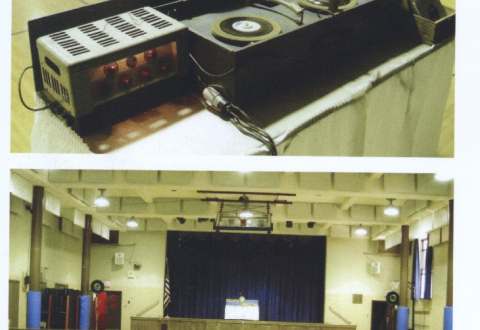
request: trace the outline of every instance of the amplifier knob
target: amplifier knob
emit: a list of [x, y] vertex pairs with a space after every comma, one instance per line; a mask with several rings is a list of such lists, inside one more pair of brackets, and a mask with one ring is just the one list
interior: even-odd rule
[[143, 52], [145, 53], [144, 54], [144, 59], [148, 62], [150, 62], [156, 59], [157, 57], [157, 51], [154, 49]]
[[131, 56], [126, 59], [126, 64], [129, 68], [133, 68], [134, 67], [137, 65], [137, 58], [135, 56]]
[[167, 72], [170, 68], [170, 64], [168, 60], [164, 60], [159, 63], [159, 69], [163, 72]]
[[104, 66], [104, 72], [105, 76], [110, 77], [112, 77], [118, 72], [119, 68], [118, 64], [115, 62], [111, 63], [110, 63]]
[[126, 89], [130, 87], [132, 85], [133, 81], [132, 77], [129, 75], [125, 74], [120, 76], [118, 81], [120, 88]]
[[145, 81], [151, 79], [152, 75], [152, 73], [150, 69], [146, 68], [142, 68], [138, 73], [140, 79]]

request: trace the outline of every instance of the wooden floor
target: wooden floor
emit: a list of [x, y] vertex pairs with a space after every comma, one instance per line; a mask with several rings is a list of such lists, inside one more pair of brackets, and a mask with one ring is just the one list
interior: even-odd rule
[[[27, 27], [28, 20], [52, 14], [58, 12], [76, 8], [90, 4], [106, 1], [107, 0], [38, 0], [34, 1], [28, 0], [12, 0], [12, 61], [11, 94], [11, 152], [16, 153], [30, 153], [30, 135], [32, 131], [34, 120], [34, 113], [24, 108], [20, 101], [18, 94], [18, 81], [22, 72], [26, 67], [31, 66], [31, 60], [29, 48], [29, 41]], [[453, 77], [448, 103], [445, 110], [443, 124], [438, 151], [438, 157], [454, 157], [454, 119], [455, 99], [454, 95], [455, 83], [455, 78]], [[34, 92], [33, 75], [32, 70], [28, 70], [25, 75], [22, 81], [22, 93], [27, 104], [31, 107], [35, 105], [33, 96]], [[455, 4], [453, 0], [446, 0], [450, 5]]]

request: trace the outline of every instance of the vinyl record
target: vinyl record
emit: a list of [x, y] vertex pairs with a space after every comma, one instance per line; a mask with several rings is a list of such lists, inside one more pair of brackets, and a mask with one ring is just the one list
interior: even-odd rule
[[398, 305], [399, 301], [399, 296], [397, 292], [392, 291], [387, 293], [386, 298], [387, 303], [393, 305]]
[[211, 33], [217, 38], [224, 41], [234, 43], [245, 43], [265, 40], [281, 33], [281, 26], [276, 21], [262, 16], [250, 15], [234, 15], [223, 17], [214, 21], [211, 26]]
[[[327, 0], [297, 0], [301, 6], [311, 10], [328, 10], [329, 8], [329, 1]], [[340, 10], [344, 10], [352, 8], [356, 6], [358, 2], [358, 0], [340, 0], [338, 9]]]

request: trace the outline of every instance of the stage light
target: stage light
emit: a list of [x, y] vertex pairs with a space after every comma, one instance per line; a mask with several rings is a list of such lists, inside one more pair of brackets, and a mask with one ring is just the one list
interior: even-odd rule
[[94, 204], [99, 207], [104, 207], [109, 206], [109, 202], [107, 198], [104, 195], [104, 193], [105, 189], [99, 189], [100, 193], [100, 195], [95, 199]]
[[186, 219], [181, 217], [176, 217], [178, 218], [175, 218], [179, 223], [183, 225], [186, 221]]
[[291, 221], [286, 221], [286, 228], [292, 228], [293, 226], [293, 222]]
[[355, 231], [355, 234], [361, 236], [365, 236], [368, 232], [361, 224]]
[[398, 207], [397, 207], [393, 205], [393, 200], [395, 199], [386, 199], [389, 201], [389, 205], [388, 207], [384, 209], [384, 214], [388, 216], [398, 216], [400, 212]]
[[127, 221], [126, 225], [129, 227], [134, 228], [138, 227], [138, 223], [133, 216]]
[[314, 222], [308, 222], [307, 224], [308, 228], [313, 228], [315, 224]]

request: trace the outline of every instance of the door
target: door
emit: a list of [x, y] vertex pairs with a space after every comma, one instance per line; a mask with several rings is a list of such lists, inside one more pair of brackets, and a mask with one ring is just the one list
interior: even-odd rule
[[387, 328], [388, 305], [386, 301], [372, 301], [372, 305], [371, 330], [391, 330]]
[[104, 291], [103, 293], [97, 294], [94, 307], [94, 318], [92, 326], [92, 329], [102, 330], [111, 329], [120, 329], [121, 325], [121, 291]]
[[19, 305], [19, 301], [20, 283], [19, 281], [11, 280], [9, 280], [9, 321], [10, 327], [14, 328], [18, 327]]

